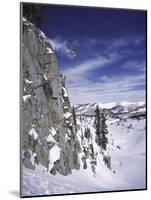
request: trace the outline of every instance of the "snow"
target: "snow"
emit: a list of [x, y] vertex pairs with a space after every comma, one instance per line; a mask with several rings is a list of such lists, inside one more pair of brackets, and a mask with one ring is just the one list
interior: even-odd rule
[[30, 96], [31, 98], [31, 95], [24, 95], [23, 98], [24, 103]]
[[47, 138], [47, 141], [50, 142], [56, 142], [51, 134], [49, 134]]
[[27, 79], [24, 81], [29, 84], [33, 83], [31, 82], [33, 81], [30, 81]]
[[52, 164], [60, 158], [60, 148], [56, 145], [50, 149], [49, 152], [49, 158], [50, 164]]
[[56, 133], [56, 131], [54, 127], [52, 126], [50, 130], [51, 134], [54, 136]]
[[68, 94], [66, 88], [62, 87], [62, 88], [64, 92], [63, 96], [66, 97], [68, 97]]
[[51, 129], [49, 129], [50, 133], [47, 138], [48, 143], [49, 142], [53, 142], [56, 143], [56, 141], [53, 137], [55, 134], [56, 136], [56, 131], [54, 127], [51, 127]]
[[66, 132], [65, 137], [66, 142], [67, 141], [71, 139], [70, 138]]
[[[90, 182], [86, 183], [86, 182], [83, 178], [82, 182], [80, 177], [82, 174], [83, 173], [78, 173], [78, 176], [72, 176], [72, 175], [64, 177], [64, 176], [58, 174], [55, 176], [54, 176], [47, 172], [45, 168], [40, 165], [41, 166], [36, 166], [36, 170], [34, 171], [29, 169], [23, 168], [23, 179], [22, 184], [23, 188], [22, 192], [22, 196], [26, 196], [45, 195], [57, 194], [76, 193], [74, 192], [79, 193], [82, 191], [87, 192], [97, 189], [93, 186], [93, 182]], [[99, 191], [99, 186], [98, 189]]]
[[61, 98], [63, 103], [64, 103], [64, 99], [62, 98]]
[[144, 101], [140, 101], [139, 103], [138, 101], [138, 106], [144, 106], [145, 104], [145, 102]]
[[48, 80], [45, 74], [43, 76], [45, 80]]
[[[79, 127], [77, 134], [78, 139], [81, 145], [82, 142], [85, 147], [89, 147], [89, 145], [93, 142], [94, 152], [97, 159], [96, 174], [93, 174], [91, 167], [91, 160], [89, 157], [87, 160], [88, 168], [83, 170], [83, 163], [81, 159], [83, 155], [83, 151], [79, 154], [80, 166], [80, 170], [73, 170], [71, 174], [67, 176], [63, 176], [58, 173], [54, 176], [47, 172], [47, 169], [41, 166], [42, 165], [36, 166], [36, 170], [30, 170], [23, 167], [23, 195], [26, 196], [59, 194], [72, 193], [94, 192], [107, 191], [122, 190], [141, 189], [145, 188], [146, 167], [145, 154], [146, 149], [145, 146], [145, 126], [146, 120], [144, 119], [138, 120], [129, 118], [125, 120], [123, 119], [110, 118], [107, 120], [108, 134], [108, 139], [109, 143], [107, 149], [107, 151], [103, 153], [107, 156], [111, 156], [111, 170], [104, 164], [103, 157], [98, 146], [95, 142], [95, 130], [93, 126], [94, 121], [94, 117], [83, 117], [81, 121], [79, 117], [77, 119], [77, 123]], [[49, 160], [50, 158], [49, 170], [51, 170], [53, 166], [54, 162], [60, 158], [60, 149], [56, 143], [49, 152]], [[89, 127], [92, 135], [92, 136], [89, 142], [86, 138], [82, 141], [81, 136], [84, 131], [86, 127]], [[52, 133], [48, 136], [48, 140], [54, 142], [54, 139], [52, 135], [56, 133], [55, 127], [52, 127], [50, 132]], [[67, 118], [73, 114], [67, 112], [65, 115]], [[68, 139], [68, 135], [66, 133], [66, 140]]]
[[116, 106], [118, 104], [114, 102], [110, 102], [112, 103], [108, 103], [104, 104], [100, 103], [97, 104], [99, 107], [100, 108], [110, 109]]
[[47, 48], [47, 53], [53, 53], [53, 51], [49, 48]]
[[129, 106], [130, 105], [136, 105], [136, 103], [128, 102], [123, 101], [119, 104], [125, 107]]
[[44, 32], [40, 31], [41, 36], [45, 39], [47, 39], [47, 38]]
[[34, 139], [35, 141], [38, 137], [38, 135], [34, 128], [31, 128], [29, 132], [29, 135], [34, 137]]
[[31, 152], [33, 151], [30, 151], [31, 157], [31, 159], [30, 159], [32, 163], [33, 167], [35, 164], [35, 158], [37, 155], [38, 154]]
[[[47, 37], [44, 32], [40, 31], [40, 34], [44, 40], [48, 43], [49, 43], [49, 41]], [[50, 47], [47, 47], [47, 53], [51, 53], [49, 54], [54, 53]]]
[[[144, 131], [145, 123], [145, 119], [143, 120], [137, 120], [127, 119], [127, 121], [123, 123], [124, 122], [120, 121], [118, 127], [116, 123], [111, 126], [109, 124], [108, 126], [110, 133], [114, 136], [114, 150], [110, 152], [110, 154], [112, 158], [112, 165], [116, 171], [117, 171], [119, 176], [123, 177], [131, 186], [131, 188], [135, 189], [140, 188], [144, 188], [145, 186], [145, 155], [145, 129]], [[121, 148], [118, 152], [115, 148], [118, 144]], [[133, 127], [129, 129], [130, 125], [131, 123]]]
[[[89, 170], [84, 170], [82, 169], [79, 171], [74, 170], [73, 174], [72, 174], [68, 176], [63, 176], [59, 174], [58, 173], [55, 177], [49, 173], [47, 173], [45, 168], [41, 166], [36, 166], [36, 170], [35, 171], [24, 168], [23, 169], [23, 183], [22, 181], [23, 186], [22, 195], [25, 196], [43, 195], [60, 194], [73, 193], [90, 192], [105, 191], [106, 189], [103, 185], [104, 180], [101, 182], [98, 180], [102, 177], [98, 177], [100, 178], [96, 180], [95, 179], [91, 174]], [[104, 177], [107, 179], [110, 177]], [[115, 177], [114, 173], [112, 176]], [[104, 170], [103, 172], [102, 170], [102, 176], [103, 174]], [[107, 188], [107, 184], [106, 182], [106, 186]], [[111, 188], [110, 185], [109, 188]]]
[[[97, 176], [93, 177], [92, 172], [90, 167], [86, 170], [82, 169], [78, 170], [73, 170], [73, 174], [66, 176], [65, 176], [58, 174], [55, 176], [51, 175], [51, 174], [46, 172], [46, 168], [45, 168], [41, 166], [36, 166], [36, 170], [35, 171], [24, 168], [23, 169], [23, 186], [22, 195], [24, 196], [45, 195], [58, 194], [75, 193], [94, 192], [107, 191], [111, 191], [119, 189], [125, 189], [125, 186], [130, 189], [130, 185], [125, 182], [122, 178], [117, 178], [117, 175], [112, 173], [111, 171], [104, 166], [105, 167], [98, 168], [96, 174], [97, 172]], [[100, 158], [100, 164], [103, 166], [103, 162]], [[50, 165], [51, 167], [54, 165]]]
[[26, 18], [23, 17], [23, 22], [27, 22]]
[[22, 19], [24, 23], [28, 26], [31, 25], [32, 27], [33, 24], [31, 22], [27, 21], [27, 20], [24, 16]]
[[[108, 132], [109, 130], [108, 138], [109, 140], [108, 151], [104, 153], [111, 156], [111, 165], [112, 169], [116, 172], [115, 176], [117, 177], [115, 182], [115, 178], [104, 168], [104, 164], [102, 163], [102, 159], [98, 157], [100, 160], [100, 164], [96, 169], [96, 173], [95, 180], [100, 176], [100, 173], [103, 169], [103, 176], [100, 177], [101, 182], [103, 182], [103, 186], [105, 186], [105, 182], [107, 182], [107, 187], [109, 191], [108, 181], [112, 180], [112, 190], [115, 186], [119, 190], [121, 186], [125, 189], [136, 189], [145, 188], [145, 176], [146, 178], [145, 171], [146, 168], [145, 163], [145, 119], [140, 120], [130, 119], [123, 121], [119, 119], [111, 118], [107, 120]], [[81, 137], [81, 132], [84, 132], [84, 128], [90, 125], [92, 136], [92, 140], [94, 148], [94, 151], [98, 151], [95, 141], [95, 131], [93, 126], [92, 126], [94, 118], [89, 117], [85, 117], [86, 120], [82, 120], [82, 124], [81, 124], [80, 120], [77, 120], [78, 125], [81, 125], [82, 130], [78, 131], [79, 141]], [[119, 186], [118, 184], [116, 185], [116, 181], [119, 183], [122, 184]], [[117, 148], [118, 145], [121, 149]], [[86, 146], [87, 145], [85, 141]]]
[[72, 113], [68, 112], [64, 114], [64, 117], [67, 119], [72, 116]]
[[[126, 102], [124, 101], [120, 103], [111, 102], [109, 103], [104, 104], [106, 103], [101, 103], [101, 102], [93, 104], [80, 104], [75, 106], [75, 110], [77, 115], [84, 115], [82, 114], [90, 115], [94, 115], [94, 110], [95, 110], [97, 105], [98, 105], [100, 109], [108, 109], [110, 110], [111, 108], [113, 113], [118, 113], [120, 110], [120, 112], [125, 114], [129, 112], [136, 111], [136, 109], [140, 110], [141, 111], [140, 109], [144, 110], [144, 112], [146, 108], [145, 107], [145, 102], [141, 101], [143, 102]], [[139, 108], [139, 107], [143, 107], [143, 108]]]
[[142, 101], [143, 102], [126, 102], [124, 101], [119, 104], [125, 107], [132, 106], [142, 106], [146, 103]]
[[140, 108], [136, 111], [132, 111], [131, 114], [135, 114], [143, 112], [145, 112], [145, 108]]

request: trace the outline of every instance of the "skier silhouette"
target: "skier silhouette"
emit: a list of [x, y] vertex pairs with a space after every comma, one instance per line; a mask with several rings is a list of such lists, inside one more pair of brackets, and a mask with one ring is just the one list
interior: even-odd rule
[[71, 54], [73, 57], [74, 59], [77, 55], [77, 53], [76, 49], [71, 49]]

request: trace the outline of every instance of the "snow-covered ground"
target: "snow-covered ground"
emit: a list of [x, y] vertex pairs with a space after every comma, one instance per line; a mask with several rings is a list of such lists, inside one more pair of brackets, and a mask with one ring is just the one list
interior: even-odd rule
[[94, 192], [103, 191], [122, 190], [137, 189], [141, 189], [145, 188], [145, 171], [146, 167], [145, 154], [145, 119], [135, 120], [137, 119], [123, 119], [123, 120], [111, 118], [107, 119], [108, 133], [109, 131], [108, 138], [109, 142], [107, 150], [108, 153], [111, 157], [111, 170], [105, 166], [103, 159], [102, 154], [99, 153], [100, 150], [95, 142], [95, 130], [93, 126], [94, 121], [94, 117], [84, 117], [80, 122], [80, 118], [78, 118], [77, 123], [79, 128], [77, 133], [80, 143], [81, 141], [81, 135], [85, 128], [88, 127], [90, 128], [92, 136], [92, 142], [94, 147], [94, 151], [98, 153], [97, 158], [96, 174], [94, 175], [91, 168], [90, 159], [88, 159], [88, 168], [83, 170], [81, 160], [82, 156], [82, 152], [79, 154], [80, 158], [81, 170], [73, 170], [73, 173], [71, 175], [65, 176], [58, 174], [54, 176], [47, 172], [46, 168], [45, 168], [40, 165], [36, 166], [35, 170], [31, 170], [23, 167], [22, 194], [24, 196], [46, 195], [57, 194], [71, 193]]
[[[146, 166], [145, 156], [146, 154], [145, 134], [145, 119], [141, 120], [128, 119], [125, 121], [120, 121], [115, 123], [109, 122], [108, 127], [110, 135], [111, 136], [113, 137], [113, 142], [114, 148], [111, 148], [110, 153], [112, 160], [112, 166], [117, 173], [118, 176], [123, 177], [126, 182], [129, 183], [131, 189], [137, 189], [144, 188], [145, 186], [146, 170], [145, 172]], [[120, 149], [118, 148], [115, 150], [116, 147], [120, 147]]]

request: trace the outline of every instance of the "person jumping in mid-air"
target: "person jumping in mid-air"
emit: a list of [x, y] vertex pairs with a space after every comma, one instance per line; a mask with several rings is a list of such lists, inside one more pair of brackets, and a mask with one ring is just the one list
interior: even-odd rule
[[74, 59], [77, 55], [77, 51], [75, 49], [71, 49], [71, 54], [73, 57]]

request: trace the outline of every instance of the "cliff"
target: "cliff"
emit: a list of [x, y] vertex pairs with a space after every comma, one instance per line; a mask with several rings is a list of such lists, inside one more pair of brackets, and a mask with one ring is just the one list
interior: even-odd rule
[[22, 70], [21, 74], [22, 86], [22, 124], [21, 128], [22, 134], [21, 144], [22, 148], [22, 164], [27, 168], [34, 169], [36, 164], [40, 164], [47, 168], [48, 171], [53, 174], [59, 173], [65, 175], [72, 173], [72, 169], [79, 169], [80, 167], [78, 154], [80, 151], [80, 145], [77, 138], [76, 130], [76, 126], [74, 123], [72, 111], [67, 91], [65, 85], [65, 79], [59, 70], [56, 57], [44, 33], [38, 29], [35, 25], [29, 22], [25, 19], [23, 19], [23, 23], [22, 52]]

